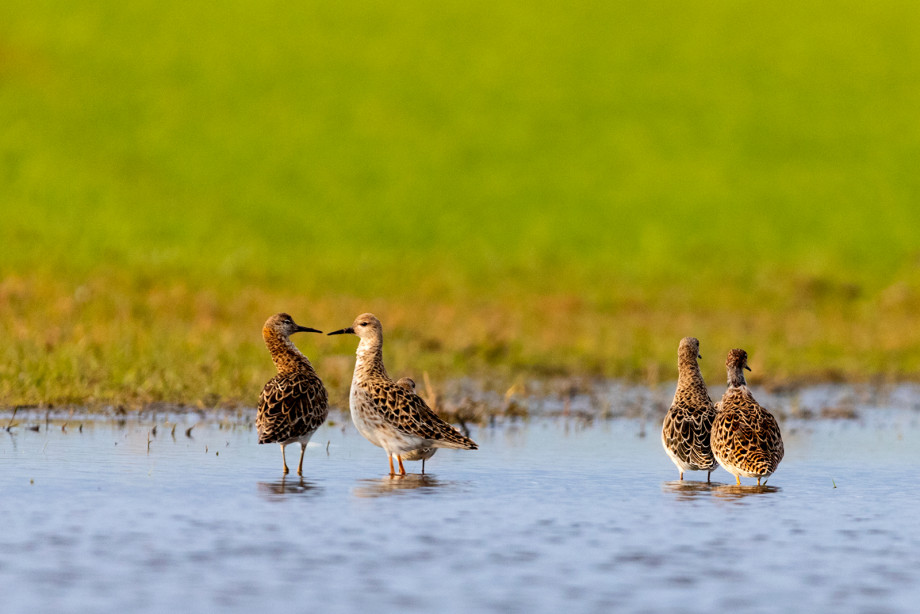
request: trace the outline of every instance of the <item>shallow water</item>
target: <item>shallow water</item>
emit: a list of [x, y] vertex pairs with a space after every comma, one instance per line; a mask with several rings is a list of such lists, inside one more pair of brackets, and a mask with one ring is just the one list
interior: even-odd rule
[[[765, 487], [732, 485], [733, 477], [719, 469], [712, 481], [676, 481], [678, 473], [659, 447], [657, 417], [602, 420], [549, 417], [471, 430], [481, 449], [474, 452], [441, 451], [427, 463], [428, 474], [389, 479], [385, 454], [362, 439], [340, 416], [316, 435], [305, 456], [305, 477], [282, 478], [278, 446], [258, 446], [247, 418], [218, 420], [197, 414], [169, 416], [180, 423], [173, 435], [163, 417], [115, 421], [76, 416], [46, 422], [39, 416], [17, 417], [18, 427], [0, 434], [0, 520], [0, 587], [4, 612], [64, 610], [70, 612], [153, 611], [320, 609], [324, 611], [611, 611], [781, 611], [914, 612], [920, 597], [920, 498], [914, 477], [920, 456], [920, 416], [915, 399], [894, 397], [889, 407], [860, 406], [858, 420], [783, 420], [786, 459]], [[287, 461], [296, 467], [298, 450], [291, 446]], [[705, 480], [705, 474], [688, 474], [690, 480]], [[420, 462], [406, 467], [417, 474]]]

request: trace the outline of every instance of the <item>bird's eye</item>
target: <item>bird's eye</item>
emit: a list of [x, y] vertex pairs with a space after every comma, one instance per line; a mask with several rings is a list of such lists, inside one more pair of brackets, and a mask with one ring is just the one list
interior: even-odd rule
[[361, 321], [360, 326], [367, 326], [367, 322], [362, 322]]

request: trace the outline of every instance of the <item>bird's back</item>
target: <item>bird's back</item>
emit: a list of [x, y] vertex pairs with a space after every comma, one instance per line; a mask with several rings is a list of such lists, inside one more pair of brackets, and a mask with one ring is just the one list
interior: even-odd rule
[[256, 423], [260, 443], [283, 442], [312, 435], [325, 420], [328, 414], [327, 392], [315, 372], [304, 370], [277, 375], [267, 382], [261, 393]]
[[[353, 412], [356, 424], [360, 421], [367, 423], [374, 423], [380, 430], [393, 429], [397, 434], [430, 441], [433, 447], [444, 447], [464, 449], [478, 449], [477, 444], [435, 414], [420, 397], [411, 390], [384, 376], [375, 376], [353, 382], [352, 395]], [[354, 406], [357, 400], [358, 407]]]
[[662, 428], [662, 443], [669, 457], [683, 470], [711, 470], [715, 465], [715, 459], [712, 453], [710, 440], [712, 426], [716, 413], [704, 381], [696, 365], [696, 349], [692, 353], [692, 364], [689, 360], [683, 365], [679, 365], [681, 372], [672, 404], [665, 417]]
[[710, 470], [716, 465], [711, 446], [711, 432], [716, 413], [711, 402], [703, 406], [694, 406], [682, 403], [672, 405], [665, 417], [662, 429], [662, 442], [668, 454], [683, 468], [690, 470]]
[[773, 474], [784, 455], [784, 448], [778, 423], [770, 412], [760, 406], [745, 387], [727, 390], [719, 406], [719, 410], [713, 423], [712, 436], [712, 450], [721, 464], [731, 466], [753, 476]]

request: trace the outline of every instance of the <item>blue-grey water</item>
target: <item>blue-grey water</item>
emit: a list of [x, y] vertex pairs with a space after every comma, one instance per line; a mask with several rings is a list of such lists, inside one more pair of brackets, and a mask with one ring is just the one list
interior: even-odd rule
[[[279, 447], [258, 445], [247, 415], [196, 414], [144, 415], [123, 422], [56, 412], [47, 423], [41, 414], [18, 414], [10, 431], [0, 431], [0, 609], [5, 612], [301, 611], [500, 612], [702, 612], [707, 611], [916, 612], [920, 601], [920, 397], [911, 386], [875, 407], [871, 399], [854, 402], [856, 419], [809, 419], [795, 417], [805, 395], [775, 401], [787, 405], [782, 422], [787, 457], [765, 487], [737, 486], [721, 468], [706, 485], [705, 474], [688, 473], [684, 483], [660, 448], [658, 415], [591, 420], [553, 415], [471, 429], [480, 451], [439, 451], [420, 477], [420, 463], [408, 463], [409, 477], [390, 479], [384, 452], [366, 442], [341, 415], [318, 432], [306, 454], [304, 478], [282, 477]], [[298, 448], [290, 447], [287, 462], [296, 468]]]

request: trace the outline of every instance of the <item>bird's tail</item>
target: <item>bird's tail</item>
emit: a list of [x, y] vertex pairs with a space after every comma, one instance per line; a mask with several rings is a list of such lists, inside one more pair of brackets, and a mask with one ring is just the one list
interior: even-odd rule
[[444, 437], [434, 444], [437, 447], [460, 449], [474, 450], [478, 449], [478, 445], [471, 439], [463, 435], [455, 429], [451, 427], [450, 431], [444, 433]]

